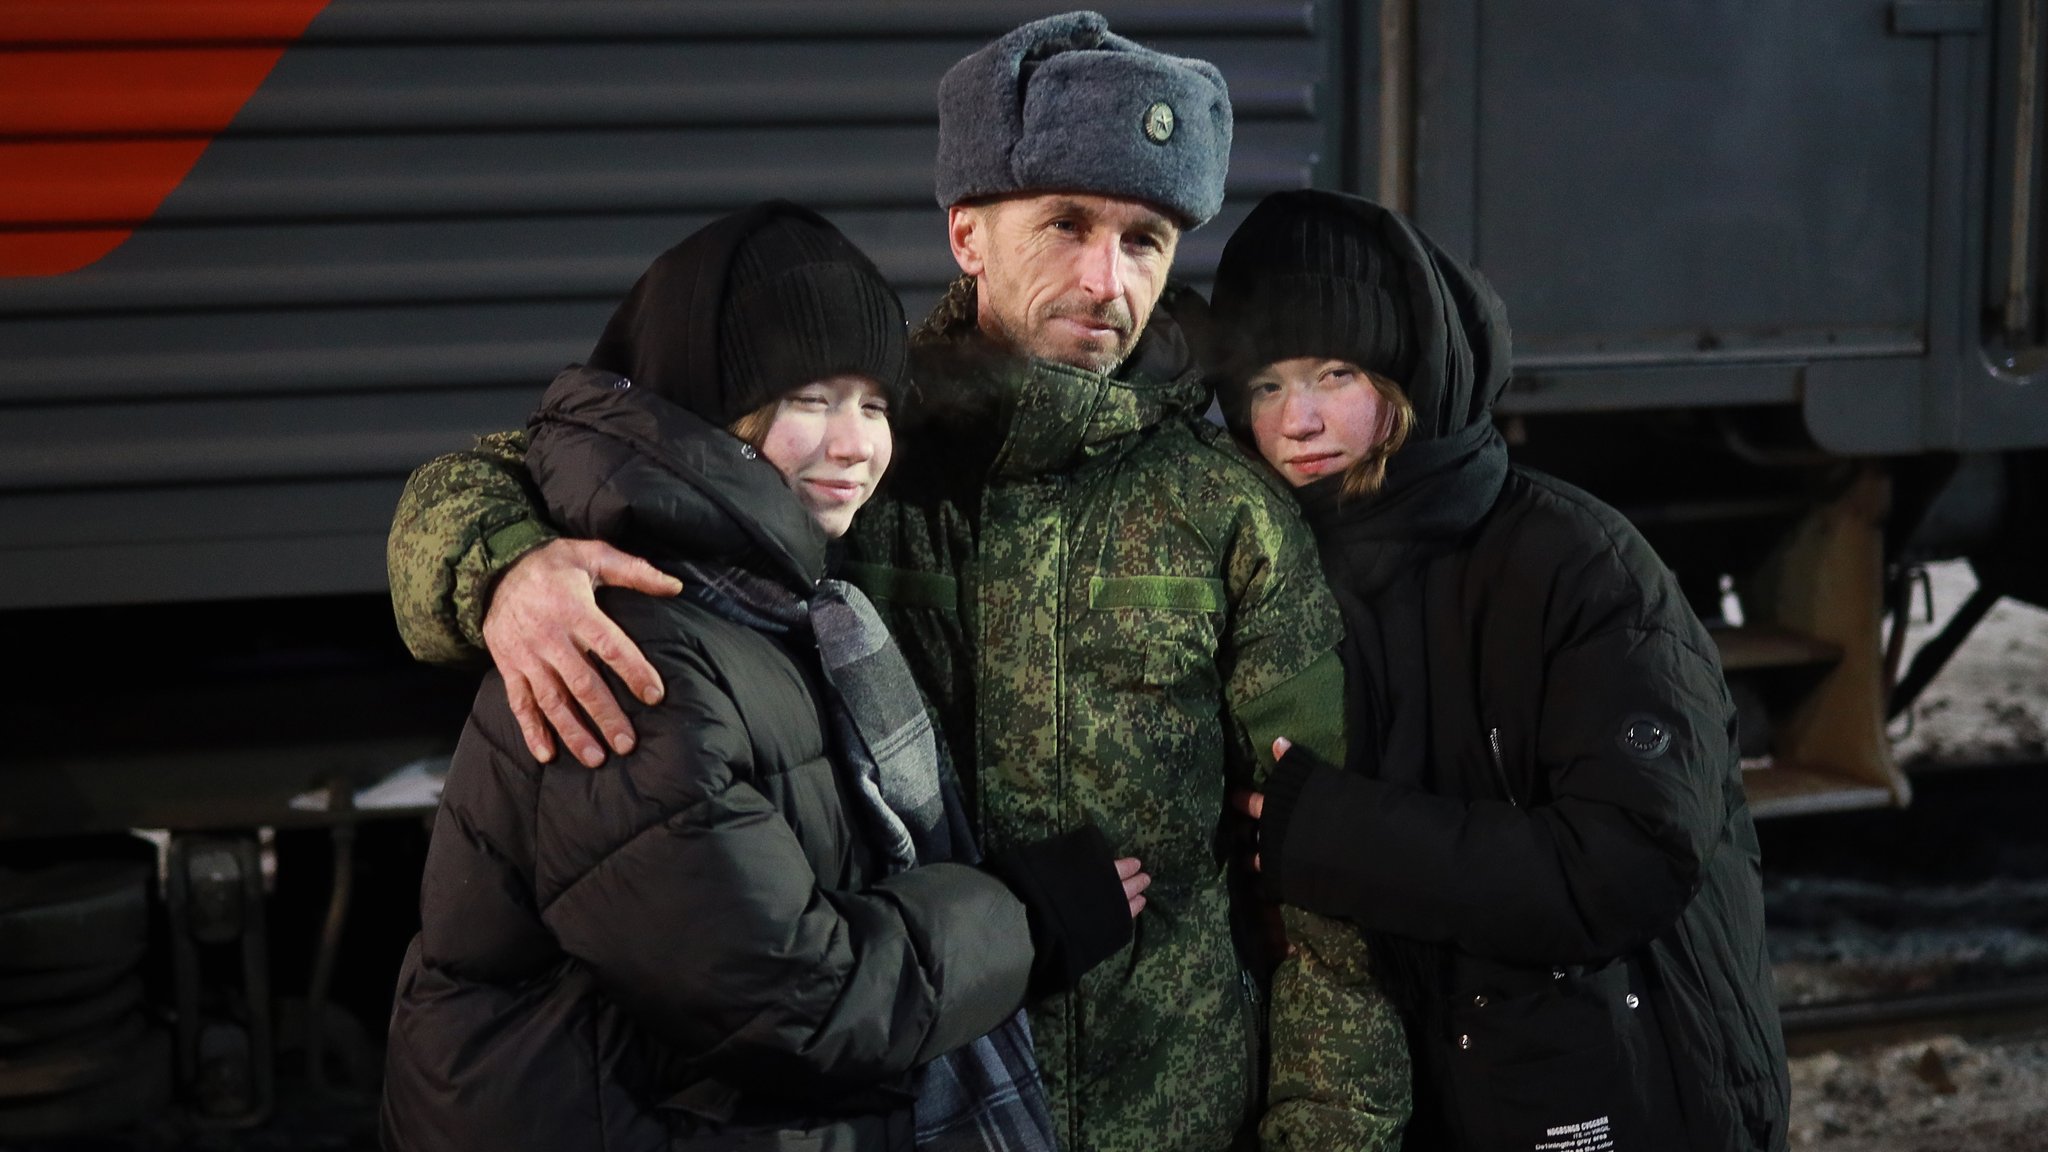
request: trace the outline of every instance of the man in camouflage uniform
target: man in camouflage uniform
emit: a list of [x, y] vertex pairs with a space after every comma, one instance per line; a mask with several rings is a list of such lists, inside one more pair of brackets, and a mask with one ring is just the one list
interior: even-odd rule
[[[1199, 225], [1220, 207], [1232, 125], [1225, 86], [1210, 64], [1158, 54], [1110, 33], [1099, 16], [1080, 12], [1023, 26], [955, 65], [942, 83], [938, 188], [961, 278], [913, 339], [919, 400], [898, 418], [899, 464], [884, 491], [854, 522], [842, 571], [880, 605], [938, 713], [988, 850], [1094, 822], [1154, 876], [1130, 952], [1031, 1014], [1061, 1140], [1071, 1152], [1222, 1152], [1245, 1139], [1259, 1103], [1262, 1037], [1253, 917], [1233, 913], [1227, 852], [1218, 831], [1226, 787], [1261, 775], [1277, 735], [1342, 758], [1338, 618], [1292, 499], [1200, 416], [1209, 398], [1177, 315], [1201, 308], [1199, 297], [1165, 284], [1181, 228]], [[587, 601], [596, 582], [673, 592], [667, 576], [594, 542], [558, 540], [536, 511], [516, 432], [427, 465], [410, 482], [391, 535], [392, 586], [401, 629], [423, 659], [468, 657], [481, 641], [528, 693], [522, 721], [537, 757], [552, 753], [542, 715], [586, 763], [602, 759], [571, 698], [620, 751], [631, 744], [622, 714], [584, 652], [609, 665], [644, 699], [660, 687]], [[1273, 974], [1271, 1105], [1258, 1130], [1268, 1148], [1393, 1148], [1408, 1106], [1407, 1052], [1394, 1015], [1372, 984], [1355, 931], [1287, 909], [1291, 950]]]

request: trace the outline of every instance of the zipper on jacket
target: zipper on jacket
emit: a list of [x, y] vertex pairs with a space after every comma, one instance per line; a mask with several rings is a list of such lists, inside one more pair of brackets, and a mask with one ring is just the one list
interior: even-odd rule
[[1500, 730], [1497, 726], [1490, 729], [1488, 736], [1488, 743], [1492, 765], [1504, 796], [1511, 805], [1519, 808], [1519, 803], [1510, 785], [1508, 776], [1505, 769], [1501, 745]]
[[1245, 1080], [1244, 1107], [1240, 1121], [1256, 1121], [1260, 1111], [1260, 1085], [1263, 1077], [1264, 1041], [1265, 1026], [1257, 982], [1248, 970], [1240, 966], [1238, 970], [1242, 1006], [1246, 1029], [1246, 1046], [1248, 1063]]

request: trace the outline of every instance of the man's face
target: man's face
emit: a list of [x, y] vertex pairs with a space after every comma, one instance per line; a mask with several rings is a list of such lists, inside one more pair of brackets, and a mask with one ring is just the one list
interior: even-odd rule
[[1123, 362], [1138, 340], [1165, 286], [1181, 230], [1171, 217], [1141, 201], [1079, 193], [1050, 193], [1010, 197], [977, 205], [953, 207], [949, 213], [949, 237], [959, 267], [978, 281], [979, 325], [984, 334], [1019, 353], [1096, 372], [1108, 372]]

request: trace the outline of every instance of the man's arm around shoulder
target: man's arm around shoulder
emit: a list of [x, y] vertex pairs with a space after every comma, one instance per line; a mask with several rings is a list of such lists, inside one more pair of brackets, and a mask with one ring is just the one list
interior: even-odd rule
[[563, 539], [548, 521], [524, 459], [528, 439], [514, 430], [481, 437], [473, 451], [439, 457], [412, 474], [401, 497], [386, 548], [395, 619], [407, 646], [419, 659], [447, 663], [467, 661], [488, 653], [506, 679], [508, 697], [530, 751], [543, 763], [552, 758], [556, 733], [579, 760], [592, 768], [603, 762], [604, 750], [586, 723], [601, 731], [612, 750], [624, 755], [634, 744], [633, 730], [591, 658], [611, 667], [643, 702], [654, 703], [662, 694], [661, 680], [636, 647], [596, 605], [595, 588], [620, 585], [654, 595], [674, 595], [681, 587], [674, 578], [602, 541]]
[[546, 521], [524, 462], [526, 433], [507, 431], [481, 436], [472, 450], [439, 456], [418, 468], [408, 479], [397, 506], [387, 542], [387, 567], [397, 629], [416, 658], [433, 663], [464, 663], [486, 657], [483, 621], [492, 586], [512, 564], [559, 535]]

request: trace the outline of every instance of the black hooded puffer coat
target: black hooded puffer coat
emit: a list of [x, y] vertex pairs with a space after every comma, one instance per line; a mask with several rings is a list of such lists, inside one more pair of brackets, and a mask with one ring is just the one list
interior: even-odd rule
[[[1025, 906], [993, 875], [961, 864], [932, 864], [885, 877], [879, 848], [829, 756], [816, 653], [727, 620], [692, 601], [601, 591], [601, 603], [658, 669], [667, 695], [651, 708], [620, 692], [640, 741], [634, 751], [593, 772], [566, 758], [542, 766], [526, 753], [497, 674], [488, 677], [457, 751], [432, 840], [422, 895], [424, 929], [406, 956], [391, 1028], [383, 1134], [390, 1149], [643, 1149], [757, 1147], [904, 1149], [911, 1145], [910, 1069], [997, 1026], [1021, 1005], [1033, 959]], [[723, 431], [602, 371], [574, 368], [556, 380], [543, 403], [529, 460], [556, 521], [578, 535], [615, 540], [651, 556], [712, 558], [804, 587], [822, 574], [825, 539], [773, 467]]]
[[1490, 1150], [1551, 1147], [1776, 1152], [1787, 1145], [1788, 1076], [1764, 938], [1758, 841], [1743, 791], [1733, 709], [1713, 643], [1662, 563], [1622, 515], [1573, 486], [1511, 465], [1489, 411], [1509, 376], [1506, 314], [1492, 290], [1398, 216], [1365, 201], [1323, 193], [1282, 193], [1256, 211], [1356, 212], [1403, 264], [1421, 350], [1404, 387], [1418, 418], [1376, 496], [1341, 500], [1339, 475], [1298, 489], [1344, 617], [1351, 751], [1344, 771], [1288, 756], [1269, 779], [1261, 843], [1270, 895], [1366, 928], [1393, 996], [1403, 1006], [1415, 1059], [1415, 1113], [1405, 1148]]

